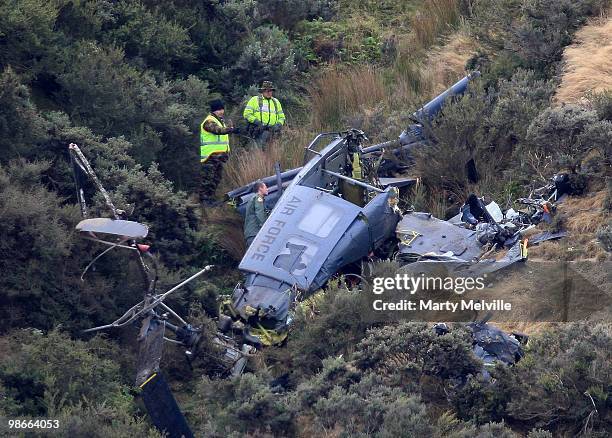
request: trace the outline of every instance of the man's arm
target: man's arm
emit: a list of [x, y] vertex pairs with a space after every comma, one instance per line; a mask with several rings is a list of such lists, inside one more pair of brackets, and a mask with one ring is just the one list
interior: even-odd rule
[[263, 225], [267, 218], [266, 211], [265, 213], [264, 201], [262, 197], [260, 201], [259, 197], [255, 202], [255, 212], [258, 224], [259, 227], [264, 226]]
[[204, 123], [204, 130], [217, 135], [223, 135], [234, 132], [234, 127], [224, 127], [220, 126], [213, 121], [209, 120]]
[[277, 123], [284, 125], [285, 121], [285, 117], [281, 104], [279, 100], [275, 98], [277, 106]]
[[258, 102], [257, 96], [253, 96], [247, 103], [243, 112], [243, 117], [250, 123], [255, 123], [256, 120], [258, 120], [256, 116], [259, 111]]

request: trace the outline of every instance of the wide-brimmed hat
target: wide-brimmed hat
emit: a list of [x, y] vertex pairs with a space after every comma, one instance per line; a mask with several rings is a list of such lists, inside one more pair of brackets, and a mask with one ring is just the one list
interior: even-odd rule
[[270, 90], [275, 91], [276, 89], [271, 81], [263, 81], [261, 86], [259, 89], [259, 91], [263, 91]]

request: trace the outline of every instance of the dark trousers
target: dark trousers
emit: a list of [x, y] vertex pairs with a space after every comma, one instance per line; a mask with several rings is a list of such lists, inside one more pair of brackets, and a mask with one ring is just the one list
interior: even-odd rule
[[274, 133], [270, 130], [263, 126], [259, 126], [254, 124], [249, 124], [247, 130], [249, 137], [253, 139], [256, 144], [258, 148], [264, 149], [270, 140], [274, 137]]
[[228, 154], [214, 154], [204, 163], [202, 163], [200, 175], [200, 189], [199, 193], [201, 201], [208, 200], [214, 200], [217, 187], [223, 175], [223, 167], [228, 158]]

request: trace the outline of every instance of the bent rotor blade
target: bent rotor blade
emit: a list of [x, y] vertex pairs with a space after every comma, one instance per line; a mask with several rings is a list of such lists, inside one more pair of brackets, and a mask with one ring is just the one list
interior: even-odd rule
[[158, 430], [170, 438], [193, 438], [193, 435], [166, 381], [160, 371], [165, 324], [150, 316], [143, 320], [139, 337], [139, 351], [136, 384], [143, 390], [142, 394], [145, 406], [153, 423]]
[[157, 372], [152, 375], [146, 381], [141, 384], [143, 400], [152, 422], [159, 431], [166, 434], [167, 438], [193, 438], [193, 434], [188, 425], [165, 379], [161, 373]]
[[162, 356], [163, 340], [165, 328], [164, 324], [149, 316], [142, 321], [140, 334], [138, 339], [139, 343], [139, 350], [136, 379], [136, 385], [140, 386], [152, 375], [158, 372]]

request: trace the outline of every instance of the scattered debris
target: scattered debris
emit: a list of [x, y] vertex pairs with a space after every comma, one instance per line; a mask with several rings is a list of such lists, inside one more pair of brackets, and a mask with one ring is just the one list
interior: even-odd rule
[[[498, 328], [487, 323], [491, 316], [490, 313], [481, 320], [467, 324], [467, 328], [471, 331], [473, 340], [473, 349], [475, 356], [482, 360], [483, 366], [481, 373], [484, 379], [488, 381], [491, 377], [488, 370], [499, 363], [509, 366], [514, 364], [524, 357], [524, 352], [522, 347], [528, 343], [528, 336], [524, 334], [516, 332], [507, 333]], [[437, 335], [443, 336], [451, 331], [446, 323], [435, 323], [433, 329]]]

